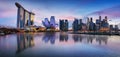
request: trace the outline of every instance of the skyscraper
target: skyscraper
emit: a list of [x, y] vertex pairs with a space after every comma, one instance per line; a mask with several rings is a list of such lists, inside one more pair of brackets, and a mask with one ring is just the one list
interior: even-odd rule
[[101, 26], [101, 19], [96, 19], [96, 31], [100, 31], [99, 30]]
[[62, 32], [64, 29], [63, 30], [64, 25], [64, 20], [59, 20], [59, 28]]
[[93, 23], [93, 19], [91, 18], [90, 17], [89, 27], [89, 31], [93, 31], [95, 27], [94, 28], [95, 24]]
[[100, 22], [102, 18], [100, 15], [99, 18]]
[[82, 19], [80, 19], [78, 23], [78, 29], [81, 30], [82, 30], [82, 24], [83, 26]]
[[114, 29], [112, 24], [111, 26], [110, 24], [110, 30], [112, 31]]
[[68, 20], [65, 20], [65, 31], [68, 31]]
[[109, 23], [107, 21], [107, 17], [106, 15], [104, 20], [103, 18], [103, 21], [101, 23], [101, 27], [109, 28], [107, 27], [109, 27]]
[[78, 19], [74, 19], [72, 26], [73, 24], [73, 31], [78, 31], [79, 30], [78, 27]]
[[89, 18], [87, 16], [87, 30], [89, 30]]
[[69, 25], [68, 20], [60, 20], [60, 24], [59, 22], [60, 27], [59, 25], [61, 31], [68, 31], [68, 23]]
[[115, 25], [115, 31], [118, 32], [119, 28], [118, 29], [118, 25]]

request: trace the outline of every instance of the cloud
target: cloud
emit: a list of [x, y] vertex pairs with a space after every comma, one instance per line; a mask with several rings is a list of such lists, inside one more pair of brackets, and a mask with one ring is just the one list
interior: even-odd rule
[[14, 16], [15, 17], [17, 13], [18, 12], [14, 9], [8, 9], [6, 10], [0, 10], [1, 14], [0, 12], [0, 18], [8, 18], [9, 16], [9, 18]]
[[105, 15], [110, 17], [111, 18], [119, 17], [120, 19], [120, 5], [116, 5], [118, 6], [115, 6], [101, 10], [99, 11], [93, 12], [89, 14], [88, 13], [88, 17], [90, 15]]
[[15, 17], [17, 13], [17, 8], [15, 6], [14, 2], [6, 1], [7, 0], [3, 1], [0, 1], [0, 6], [1, 4], [0, 9], [0, 18], [8, 18], [9, 16], [9, 18], [14, 16]]

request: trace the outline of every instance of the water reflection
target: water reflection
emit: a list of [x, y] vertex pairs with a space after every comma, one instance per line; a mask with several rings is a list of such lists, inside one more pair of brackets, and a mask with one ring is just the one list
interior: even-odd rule
[[73, 39], [73, 40], [76, 44], [78, 42], [85, 43], [83, 42], [90, 43], [91, 43], [92, 45], [93, 41], [98, 43], [99, 45], [103, 44], [107, 44], [108, 36], [104, 35], [91, 35], [77, 34], [72, 34], [71, 33], [72, 37], [69, 37], [67, 33], [65, 32], [61, 32], [59, 35], [59, 41], [61, 42], [65, 41], [66, 42], [70, 40], [70, 38], [74, 38]]
[[[103, 44], [107, 44], [108, 36], [104, 36], [90, 35], [75, 34], [72, 34], [72, 37], [69, 37], [68, 34], [69, 33], [63, 32], [62, 32], [58, 34], [59, 36], [59, 38], [56, 38], [56, 33], [54, 32], [45, 32], [47, 33], [42, 33], [44, 34], [42, 40], [42, 41], [46, 43], [46, 44], [50, 42], [50, 44], [55, 44], [55, 41], [58, 40], [60, 41], [58, 42], [66, 42], [66, 43], [71, 39], [69, 38], [73, 38], [72, 39], [75, 43], [79, 42], [84, 43], [91, 43], [92, 45], [93, 41], [96, 41], [93, 43], [97, 42], [95, 43], [99, 43], [100, 46], [103, 42]], [[17, 52], [15, 53], [18, 53], [30, 47], [33, 47], [35, 45], [34, 40], [35, 35], [32, 33], [18, 33], [17, 36]], [[39, 34], [36, 34], [36, 36], [39, 36]]]
[[108, 36], [98, 36], [100, 37], [96, 37], [96, 42], [99, 42], [100, 46], [102, 43], [107, 44], [108, 38]]
[[17, 36], [17, 49], [16, 53], [18, 53], [30, 47], [33, 47], [35, 45], [34, 42], [33, 33], [18, 33]]
[[85, 42], [86, 41], [88, 43], [93, 43], [93, 39], [94, 40], [100, 44], [100, 46], [103, 42], [103, 44], [107, 44], [108, 36], [100, 35], [102, 36], [96, 35], [80, 35], [77, 34], [73, 35], [73, 38], [74, 42], [83, 42], [81, 41]]
[[45, 43], [48, 43], [50, 41], [51, 44], [54, 44], [55, 42], [55, 32], [47, 32], [45, 33], [44, 34], [44, 35], [42, 39]]
[[60, 43], [61, 42], [66, 41], [67, 43], [68, 39], [68, 34], [64, 32], [61, 32], [59, 38]]
[[[0, 53], [0, 57], [5, 57], [7, 54], [7, 56], [16, 57], [14, 56], [23, 57], [48, 57], [46, 56], [51, 57], [59, 57], [57, 56], [64, 57], [62, 56], [67, 57], [113, 57], [120, 56], [119, 53], [120, 55], [120, 48], [119, 50], [120, 46], [119, 47], [120, 43], [120, 38], [119, 38], [120, 36], [115, 36], [99, 35], [95, 35], [79, 34], [70, 34], [67, 32], [41, 32], [39, 33], [18, 33], [13, 35], [9, 35], [4, 38], [2, 37], [0, 37]], [[2, 53], [3, 56], [1, 56]]]

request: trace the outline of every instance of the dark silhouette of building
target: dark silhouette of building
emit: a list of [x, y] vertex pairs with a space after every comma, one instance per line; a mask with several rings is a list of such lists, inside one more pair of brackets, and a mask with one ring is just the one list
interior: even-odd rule
[[87, 24], [83, 23], [82, 20], [83, 19], [74, 19], [72, 26], [74, 32], [75, 31], [86, 31], [87, 29]]
[[87, 16], [87, 25], [86, 23], [87, 27], [87, 31], [89, 31], [89, 18]]
[[110, 25], [110, 29], [111, 31], [114, 30], [113, 25]]
[[109, 28], [107, 27], [109, 27], [109, 23], [107, 21], [107, 17], [106, 15], [104, 20], [103, 18], [103, 21], [101, 23], [101, 27]]
[[99, 31], [101, 27], [101, 16], [99, 16], [99, 19], [96, 19], [96, 31]]
[[108, 31], [109, 29], [109, 24], [107, 20], [108, 19], [106, 15], [105, 18], [106, 19], [100, 20], [102, 19], [100, 15], [99, 18], [100, 19], [96, 19], [96, 23], [94, 23], [92, 18], [90, 18], [90, 21], [88, 17], [87, 24], [87, 30], [90, 31]]
[[78, 19], [74, 19], [72, 26], [73, 26], [73, 31], [78, 31], [79, 30], [79, 26]]
[[60, 25], [59, 27], [61, 31], [68, 31], [68, 23], [69, 25], [68, 20], [60, 20], [59, 26]]
[[64, 20], [59, 20], [59, 28], [62, 32], [64, 29], [63, 30], [64, 25]]
[[119, 30], [118, 25], [115, 25], [115, 32], [119, 32], [117, 31]]
[[78, 23], [78, 29], [81, 30], [82, 30], [83, 22], [82, 24], [82, 19], [80, 19]]
[[89, 27], [89, 31], [94, 31], [95, 29], [95, 23], [93, 23], [93, 18], [90, 18]]

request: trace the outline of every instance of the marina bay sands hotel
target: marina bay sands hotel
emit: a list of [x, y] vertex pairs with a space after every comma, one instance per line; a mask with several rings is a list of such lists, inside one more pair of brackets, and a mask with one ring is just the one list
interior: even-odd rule
[[29, 27], [33, 26], [34, 22], [34, 15], [36, 15], [32, 12], [27, 11], [26, 9], [22, 7], [19, 3], [16, 2], [15, 4], [17, 7], [18, 8], [17, 13], [17, 28], [20, 29], [26, 29], [24, 28]]

